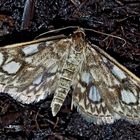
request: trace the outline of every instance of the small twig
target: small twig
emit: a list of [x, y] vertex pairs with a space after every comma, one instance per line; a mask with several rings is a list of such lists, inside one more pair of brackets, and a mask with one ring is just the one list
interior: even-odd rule
[[24, 8], [24, 10], [22, 18], [21, 28], [19, 29], [23, 30], [28, 29], [30, 25], [30, 23], [32, 19], [34, 14], [34, 10], [35, 0], [26, 0]]
[[38, 110], [36, 115], [35, 118], [35, 122], [38, 130], [39, 129], [40, 129], [39, 125], [37, 121], [37, 116], [38, 118], [39, 112], [41, 110]]
[[57, 117], [56, 124], [55, 122], [54, 128], [56, 128], [59, 120], [59, 117]]

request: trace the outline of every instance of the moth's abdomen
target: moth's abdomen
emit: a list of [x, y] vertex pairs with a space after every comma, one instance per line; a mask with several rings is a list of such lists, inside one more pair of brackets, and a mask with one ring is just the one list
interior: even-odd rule
[[61, 78], [60, 76], [60, 82], [56, 91], [54, 97], [52, 101], [51, 107], [52, 109], [52, 113], [54, 117], [56, 114], [57, 114], [61, 107], [70, 89], [70, 86], [72, 82], [70, 79], [66, 79], [66, 78], [62, 76]]
[[69, 91], [75, 77], [75, 74], [78, 69], [77, 55], [75, 54], [74, 53], [72, 49], [69, 53], [69, 54], [62, 69], [59, 79], [59, 80], [58, 84], [59, 82], [58, 88], [57, 88], [51, 105], [52, 111], [53, 116], [55, 116], [58, 112], [63, 104], [64, 101]]
[[51, 105], [53, 117], [54, 116], [57, 114], [61, 107], [70, 89], [70, 87], [72, 84], [73, 76], [75, 72], [74, 69], [78, 66], [72, 65], [74, 66], [70, 68], [70, 65], [67, 61], [66, 64], [61, 75], [60, 76], [58, 84], [59, 82], [59, 84], [55, 94]]

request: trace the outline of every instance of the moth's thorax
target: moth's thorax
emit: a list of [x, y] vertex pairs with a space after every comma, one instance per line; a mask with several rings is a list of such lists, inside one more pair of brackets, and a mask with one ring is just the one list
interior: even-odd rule
[[[65, 62], [63, 66], [61, 72], [62, 70], [62, 73], [60, 77], [60, 81], [61, 81], [65, 82], [63, 84], [65, 83], [65, 85], [62, 85], [69, 89], [70, 85], [71, 86], [73, 79], [75, 79], [75, 73], [78, 72], [79, 68], [82, 63], [82, 59], [83, 61], [82, 57], [83, 47], [82, 50], [80, 47], [78, 43], [78, 45], [74, 44], [73, 43], [73, 47], [70, 48], [66, 57]], [[76, 48], [80, 48], [81, 50], [79, 51], [80, 50], [76, 50]]]
[[86, 45], [85, 40], [85, 34], [80, 30], [78, 31], [76, 31], [72, 37], [73, 44], [74, 42], [75, 44], [74, 48], [75, 50], [76, 51], [80, 53], [84, 50], [82, 49], [85, 49]]

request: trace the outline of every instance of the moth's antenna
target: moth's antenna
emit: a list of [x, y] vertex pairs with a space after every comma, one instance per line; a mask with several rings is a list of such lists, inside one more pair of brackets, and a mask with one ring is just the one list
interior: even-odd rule
[[36, 39], [41, 38], [39, 37], [44, 36], [51, 33], [57, 33], [64, 30], [69, 29], [78, 29], [80, 27], [78, 26], [67, 26], [69, 27], [65, 27], [57, 29], [51, 30], [41, 34], [34, 38]]
[[107, 36], [116, 38], [121, 40], [125, 42], [124, 43], [122, 46], [125, 46], [127, 42], [126, 41], [126, 40], [118, 36], [113, 35], [105, 33], [98, 31], [97, 31], [93, 29], [84, 28], [85, 31], [91, 31], [99, 34], [106, 35]]

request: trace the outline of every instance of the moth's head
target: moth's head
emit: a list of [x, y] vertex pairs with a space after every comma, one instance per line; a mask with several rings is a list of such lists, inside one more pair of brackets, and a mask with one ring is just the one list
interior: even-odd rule
[[78, 52], [80, 52], [84, 49], [82, 48], [85, 48], [85, 34], [83, 29], [81, 28], [79, 28], [73, 33], [72, 38], [73, 41], [76, 45], [74, 49]]
[[83, 28], [79, 28], [78, 26], [78, 28], [75, 32], [74, 30], [73, 37], [77, 38], [81, 38], [85, 39], [85, 35], [86, 36]]

